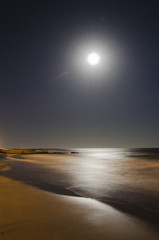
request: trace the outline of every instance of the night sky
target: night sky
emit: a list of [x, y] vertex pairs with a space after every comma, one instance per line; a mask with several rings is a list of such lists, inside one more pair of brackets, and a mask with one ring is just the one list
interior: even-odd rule
[[[0, 138], [0, 147], [10, 148], [15, 147], [32, 148], [101, 147], [159, 147], [159, 16], [158, 12], [159, 4], [155, 1], [122, 1], [118, 0], [100, 1], [25, 1], [6, 1], [0, 2]], [[93, 47], [97, 48], [103, 57], [103, 62], [95, 69], [91, 68], [82, 56], [84, 52], [89, 53]]]

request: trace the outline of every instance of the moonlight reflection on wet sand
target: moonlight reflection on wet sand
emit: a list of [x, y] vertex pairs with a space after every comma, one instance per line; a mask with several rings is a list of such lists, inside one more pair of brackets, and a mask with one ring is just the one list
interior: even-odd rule
[[[111, 149], [76, 149], [79, 153], [70, 154], [70, 150], [67, 154], [41, 154], [8, 156], [7, 162], [13, 169], [9, 171], [2, 172], [1, 176], [24, 182], [30, 185], [34, 186], [52, 193], [57, 193], [61, 195], [65, 195], [64, 199], [69, 201], [68, 195], [77, 197], [70, 197], [70, 201], [75, 204], [75, 208], [80, 215], [85, 211], [83, 221], [100, 228], [99, 230], [103, 235], [106, 230], [104, 226], [111, 223], [111, 229], [113, 228], [120, 232], [122, 227], [125, 234], [129, 234], [130, 228], [123, 227], [128, 225], [135, 229], [136, 233], [135, 239], [141, 239], [136, 236], [144, 236], [146, 231], [144, 226], [149, 226], [148, 230], [149, 234], [146, 239], [151, 239], [153, 233], [152, 229], [159, 225], [159, 213], [158, 209], [159, 193], [158, 185], [159, 181], [158, 171], [159, 169], [159, 154], [157, 150], [147, 150]], [[79, 198], [78, 196], [86, 197], [88, 199]]]

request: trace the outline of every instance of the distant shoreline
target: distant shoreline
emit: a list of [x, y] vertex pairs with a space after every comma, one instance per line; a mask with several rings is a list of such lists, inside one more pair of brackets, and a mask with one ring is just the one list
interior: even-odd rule
[[62, 150], [57, 149], [59, 150], [53, 149], [0, 149], [0, 154], [78, 154], [78, 152], [76, 151], [63, 150], [61, 149]]

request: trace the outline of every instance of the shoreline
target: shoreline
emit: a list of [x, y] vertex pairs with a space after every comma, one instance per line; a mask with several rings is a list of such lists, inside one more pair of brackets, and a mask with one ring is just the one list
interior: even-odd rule
[[[37, 171], [36, 164], [36, 159], [43, 159], [42, 154], [39, 155], [28, 155], [24, 157], [24, 155], [18, 155], [8, 156], [5, 161], [10, 165], [10, 171], [2, 172], [0, 175], [6, 177], [19, 181], [24, 182], [31, 186], [36, 187], [39, 189], [64, 196], [91, 198], [105, 204], [109, 205], [122, 212], [138, 218], [147, 222], [152, 225], [154, 224], [158, 226], [159, 224], [159, 212], [152, 206], [156, 206], [159, 200], [159, 198], [155, 197], [152, 195], [144, 194], [137, 192], [120, 190], [120, 192], [115, 192], [110, 196], [105, 196], [104, 198], [100, 197], [94, 197], [84, 192], [74, 189], [70, 188], [64, 183], [58, 184], [57, 179], [66, 178], [64, 174], [58, 175], [55, 171], [47, 174], [55, 174], [55, 183], [54, 181], [50, 183], [46, 181], [42, 181], [42, 179], [36, 178], [37, 172], [41, 171], [41, 167]], [[127, 198], [132, 200], [132, 202], [121, 199], [116, 197], [121, 194], [129, 197]], [[136, 198], [141, 199], [146, 199], [146, 205], [140, 204], [136, 202]], [[54, 158], [60, 159], [62, 156], [58, 155], [54, 155]], [[62, 157], [68, 158], [73, 157], [67, 155]], [[46, 163], [39, 162], [44, 167]], [[31, 156], [31, 160], [27, 158]], [[11, 160], [7, 161], [7, 158]], [[43, 167], [42, 171], [45, 170]], [[21, 172], [21, 175], [18, 174]]]
[[121, 239], [125, 240], [129, 239], [131, 240], [144, 238], [146, 240], [152, 239], [157, 240], [159, 235], [145, 223], [118, 211], [107, 205], [92, 199], [80, 198], [76, 197], [62, 196], [46, 192], [17, 181], [9, 179], [5, 177], [0, 177], [0, 187], [1, 191], [0, 200], [1, 205], [0, 212], [0, 229], [1, 239], [15, 240], [20, 239], [27, 240], [40, 239], [38, 240], [60, 239], [58, 240], [74, 239], [78, 240], [85, 239], [92, 240], [99, 239], [103, 240], [108, 239], [114, 240]]

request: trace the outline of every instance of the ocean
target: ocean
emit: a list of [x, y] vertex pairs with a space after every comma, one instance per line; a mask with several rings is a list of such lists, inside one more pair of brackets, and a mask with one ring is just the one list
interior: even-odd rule
[[12, 170], [0, 174], [9, 177], [13, 179], [22, 181], [42, 189], [52, 192], [64, 195], [78, 196], [95, 199], [99, 201], [110, 205], [117, 209], [143, 219], [151, 223], [159, 224], [159, 148], [139, 149], [117, 149], [111, 148], [107, 149], [91, 148], [80, 149], [70, 149], [58, 150], [58, 154], [52, 154], [55, 150], [49, 150], [50, 154], [14, 155], [12, 159], [8, 159], [8, 164], [12, 166]]

